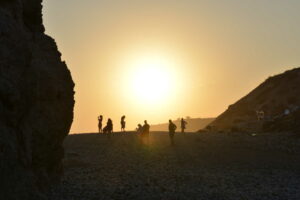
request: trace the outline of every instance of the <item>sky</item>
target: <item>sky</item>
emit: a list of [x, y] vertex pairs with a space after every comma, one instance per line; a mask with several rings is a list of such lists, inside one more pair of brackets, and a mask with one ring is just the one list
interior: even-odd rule
[[166, 0], [45, 0], [43, 4], [43, 16], [47, 34], [55, 38], [59, 49], [71, 72], [75, 83], [75, 97], [74, 120], [70, 133], [97, 132], [97, 116], [103, 114], [105, 123], [108, 117], [112, 118], [116, 132], [120, 127], [120, 119], [122, 115], [126, 115], [127, 129], [133, 129], [146, 118], [150, 124], [164, 123], [169, 120], [187, 116], [194, 117], [215, 117], [222, 113], [226, 108], [251, 91], [268, 77], [296, 67], [300, 66], [300, 0], [186, 0], [182, 1]]

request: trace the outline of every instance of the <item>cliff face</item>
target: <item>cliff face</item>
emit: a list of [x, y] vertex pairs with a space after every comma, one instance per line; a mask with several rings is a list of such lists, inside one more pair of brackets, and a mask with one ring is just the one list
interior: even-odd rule
[[[246, 96], [231, 106], [212, 123], [211, 127], [218, 130], [229, 130], [234, 129], [244, 131], [295, 131], [300, 130], [299, 124], [300, 117], [299, 113], [300, 109], [300, 68], [297, 68], [269, 78]], [[263, 111], [264, 115], [264, 119], [258, 121], [256, 111]]]
[[0, 0], [0, 177], [0, 193], [1, 199], [40, 199], [42, 192], [49, 184], [59, 180], [62, 173], [62, 166], [61, 162], [64, 152], [62, 144], [69, 131], [73, 118], [74, 94], [73, 90], [74, 86], [70, 73], [65, 63], [61, 61], [61, 56], [53, 39], [44, 34], [44, 27], [42, 23], [42, 9], [41, 0]]

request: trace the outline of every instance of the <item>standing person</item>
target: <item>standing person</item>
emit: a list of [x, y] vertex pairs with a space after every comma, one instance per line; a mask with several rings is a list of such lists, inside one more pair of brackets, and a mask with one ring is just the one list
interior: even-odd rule
[[177, 126], [171, 121], [173, 120], [169, 120], [169, 133], [171, 144], [172, 145], [174, 145], [174, 139], [175, 131], [177, 128]]
[[98, 129], [99, 133], [100, 133], [104, 132], [102, 130], [102, 126], [103, 116], [101, 115], [99, 116], [98, 117]]
[[146, 144], [149, 144], [150, 127], [150, 126], [147, 122], [147, 120], [144, 120], [144, 124], [142, 128], [142, 135], [143, 139]]
[[125, 115], [121, 117], [121, 132], [125, 132], [126, 122], [125, 123], [125, 118], [126, 116]]
[[181, 132], [184, 133], [186, 128], [187, 123], [182, 117], [181, 122]]

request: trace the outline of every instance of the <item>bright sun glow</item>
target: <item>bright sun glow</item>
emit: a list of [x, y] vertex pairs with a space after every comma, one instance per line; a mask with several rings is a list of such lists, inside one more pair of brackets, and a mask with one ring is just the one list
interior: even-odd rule
[[171, 61], [161, 57], [157, 56], [143, 56], [131, 63], [131, 69], [129, 77], [130, 79], [129, 84], [129, 88], [132, 92], [131, 91], [132, 96], [135, 100], [135, 104], [136, 103], [151, 105], [161, 105], [168, 101], [170, 101], [176, 90], [176, 75], [175, 71], [174, 66]]

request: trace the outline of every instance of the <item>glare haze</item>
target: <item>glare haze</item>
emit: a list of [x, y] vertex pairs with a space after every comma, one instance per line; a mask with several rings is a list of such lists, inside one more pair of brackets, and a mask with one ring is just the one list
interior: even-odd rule
[[[76, 86], [74, 122], [70, 133], [93, 132], [97, 130], [97, 116], [103, 114], [105, 120], [109, 117], [113, 119], [115, 130], [119, 130], [121, 116], [126, 114], [127, 128], [132, 129], [146, 118], [152, 124], [167, 122], [168, 120], [186, 116], [197, 117], [215, 117], [224, 111], [227, 107], [245, 95], [268, 77], [300, 65], [300, 2], [296, 0], [229, 0], [225, 1], [217, 0], [204, 1], [196, 0], [175, 1], [171, 0], [80, 0], [45, 0], [43, 10], [46, 33], [55, 38], [62, 56], [71, 71]], [[140, 63], [138, 67], [133, 63]]]

